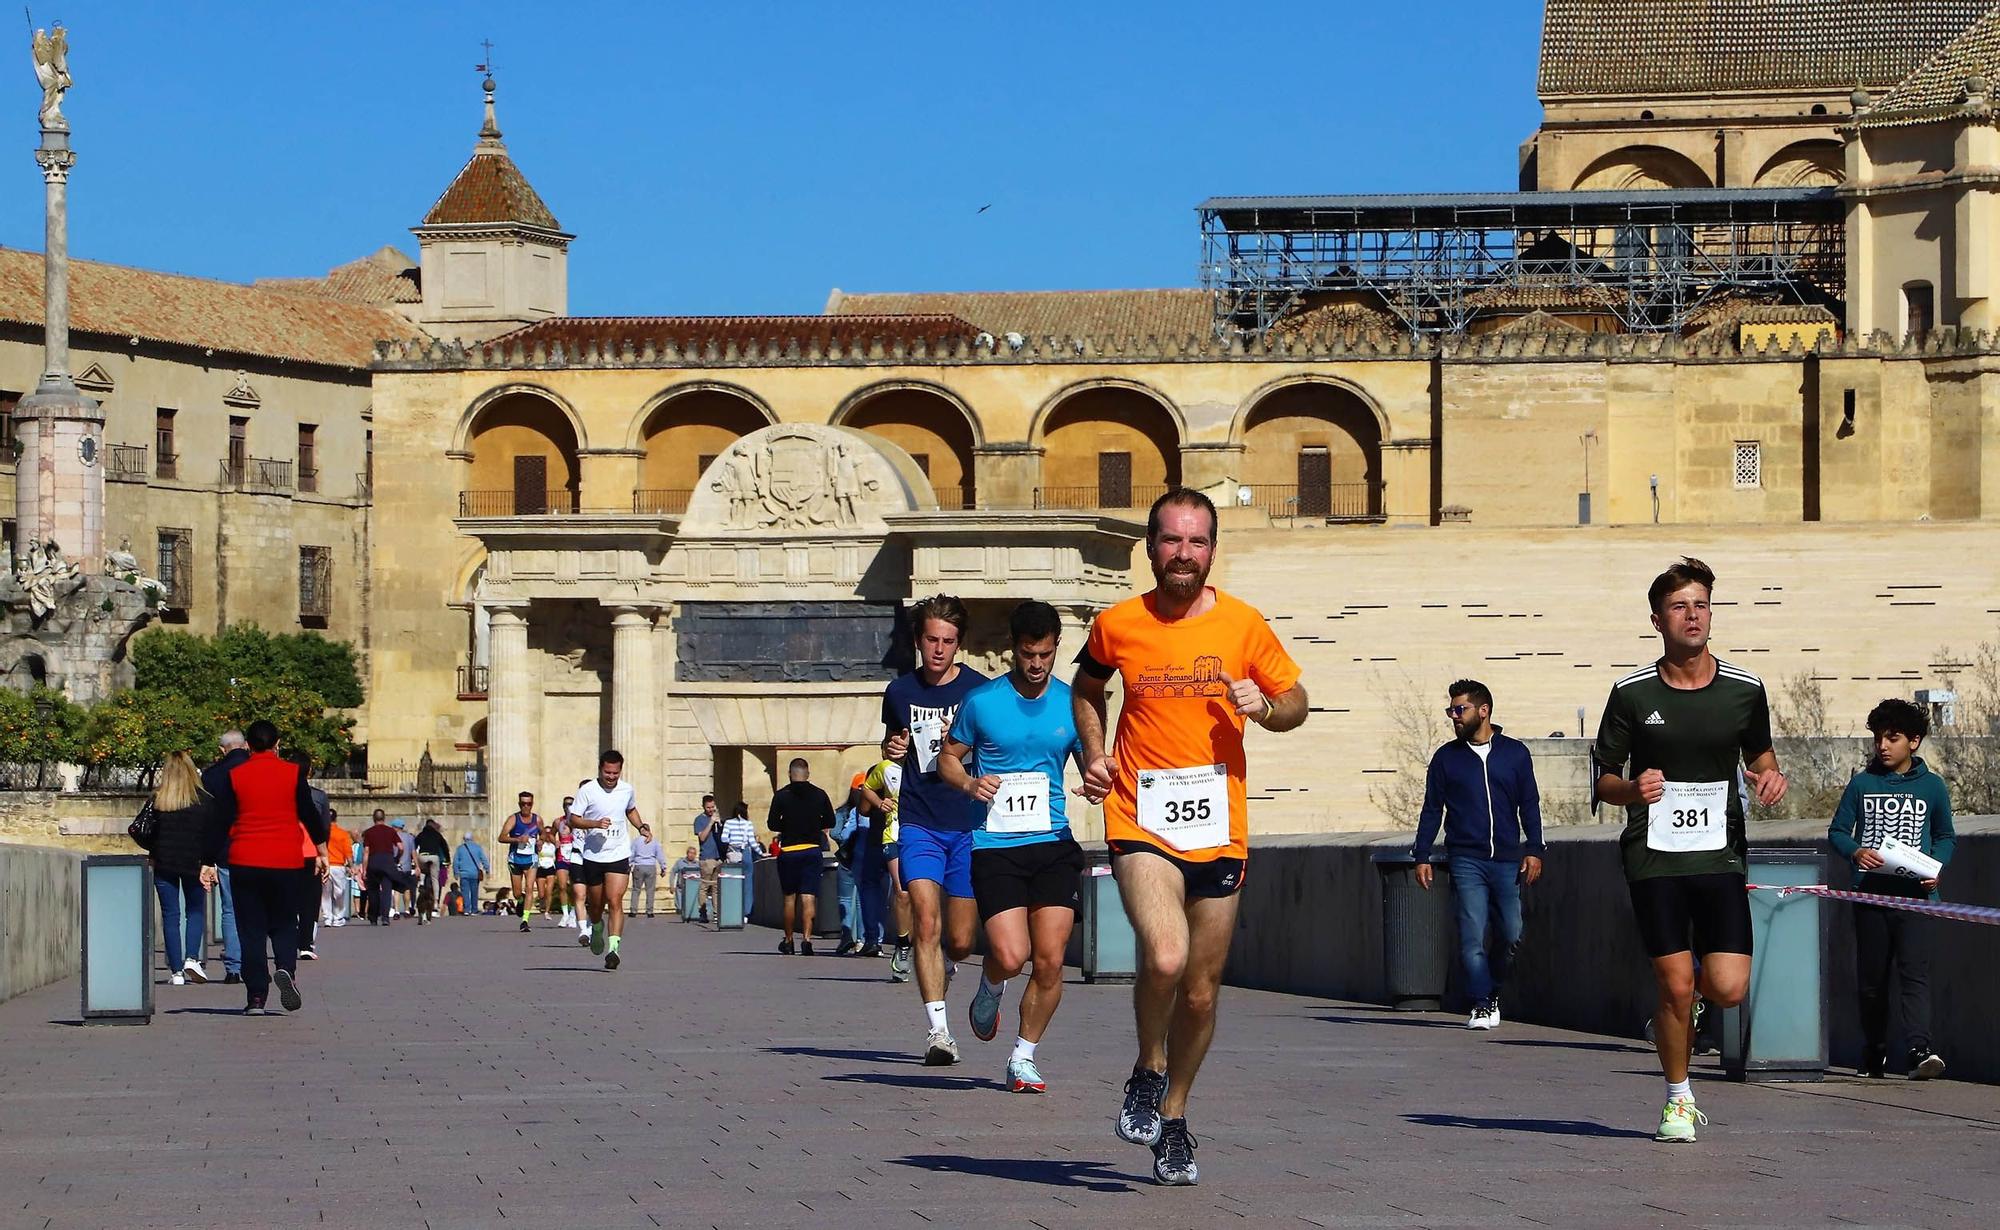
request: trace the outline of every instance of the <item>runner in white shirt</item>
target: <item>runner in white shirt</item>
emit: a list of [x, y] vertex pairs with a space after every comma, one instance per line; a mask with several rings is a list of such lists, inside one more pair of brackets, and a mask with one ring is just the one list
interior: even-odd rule
[[617, 970], [624, 915], [623, 905], [629, 883], [632, 828], [641, 820], [630, 785], [621, 781], [623, 756], [614, 749], [601, 754], [599, 777], [582, 785], [577, 792], [571, 819], [581, 850], [581, 862], [572, 870], [572, 878], [585, 887], [592, 953], [604, 955], [606, 969]]

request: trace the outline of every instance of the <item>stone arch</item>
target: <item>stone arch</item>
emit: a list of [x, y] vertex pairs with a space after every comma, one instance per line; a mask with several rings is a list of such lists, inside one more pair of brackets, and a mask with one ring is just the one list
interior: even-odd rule
[[1251, 502], [1274, 514], [1341, 519], [1373, 519], [1382, 514], [1382, 451], [1389, 432], [1386, 417], [1373, 399], [1348, 382], [1318, 377], [1303, 377], [1274, 381], [1246, 400], [1232, 428], [1232, 440], [1243, 445], [1241, 484], [1252, 492]]
[[1045, 401], [1030, 424], [1029, 442], [1044, 449], [1036, 506], [1047, 508], [1145, 508], [1159, 493], [1181, 482], [1181, 450], [1186, 438], [1185, 418], [1167, 397], [1137, 381], [1103, 377], [1070, 384]]
[[510, 382], [487, 390], [473, 400], [462, 414], [455, 429], [451, 449], [455, 454], [470, 451], [470, 442], [476, 425], [482, 414], [496, 402], [517, 395], [529, 395], [546, 400], [559, 409], [567, 420], [581, 450], [591, 447], [582, 419], [566, 399], [544, 386], [529, 382]]
[[1587, 166], [1572, 186], [1577, 190], [1616, 190], [1712, 187], [1711, 177], [1686, 155], [1661, 146], [1638, 145], [1619, 148], [1602, 155]]
[[[579, 419], [568, 403], [539, 386], [504, 386], [481, 396], [468, 413], [461, 447], [471, 460], [468, 487], [460, 499], [463, 516], [527, 515], [572, 511], [578, 506], [581, 478], [580, 454], [588, 444]], [[530, 478], [538, 469], [543, 477], [538, 488]]]
[[682, 514], [704, 471], [731, 443], [778, 421], [765, 400], [743, 387], [723, 382], [703, 380], [675, 385], [652, 398], [635, 419], [629, 446], [642, 454], [633, 506], [635, 512]]
[[1840, 141], [1827, 139], [1797, 141], [1784, 147], [1772, 155], [1756, 175], [1753, 187], [1823, 187], [1840, 185], [1844, 178], [1844, 152]]
[[985, 442], [981, 424], [969, 405], [952, 390], [928, 381], [892, 380], [873, 383], [848, 396], [833, 412], [832, 425], [865, 431], [890, 441], [914, 458], [933, 488], [942, 507], [974, 507], [976, 502], [973, 450]]

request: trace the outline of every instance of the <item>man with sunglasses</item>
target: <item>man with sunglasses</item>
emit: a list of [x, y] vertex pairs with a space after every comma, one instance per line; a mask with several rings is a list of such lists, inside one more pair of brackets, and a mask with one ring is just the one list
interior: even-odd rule
[[[1433, 885], [1432, 848], [1442, 824], [1454, 898], [1463, 982], [1474, 1004], [1467, 1028], [1487, 1031], [1500, 1025], [1499, 993], [1522, 937], [1521, 887], [1540, 878], [1544, 850], [1538, 790], [1531, 755], [1523, 743], [1506, 736], [1491, 722], [1493, 699], [1488, 687], [1472, 679], [1451, 683], [1446, 713], [1456, 738], [1438, 749], [1430, 761], [1413, 852], [1418, 884], [1428, 892]], [[1489, 955], [1486, 936], [1490, 922], [1493, 946]]]

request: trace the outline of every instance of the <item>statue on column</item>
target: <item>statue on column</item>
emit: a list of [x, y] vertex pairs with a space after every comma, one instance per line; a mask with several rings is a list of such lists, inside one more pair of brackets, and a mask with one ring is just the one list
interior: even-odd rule
[[39, 113], [40, 124], [43, 129], [66, 130], [68, 125], [60, 110], [63, 94], [73, 86], [73, 80], [67, 68], [67, 32], [61, 25], [56, 25], [52, 32], [38, 29], [33, 34], [33, 55], [37, 79], [44, 94]]

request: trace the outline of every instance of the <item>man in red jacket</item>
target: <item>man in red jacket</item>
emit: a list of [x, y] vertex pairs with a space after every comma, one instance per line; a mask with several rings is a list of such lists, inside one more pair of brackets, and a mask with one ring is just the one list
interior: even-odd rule
[[[215, 883], [218, 865], [226, 863], [230, 870], [236, 918], [242, 946], [242, 973], [248, 997], [246, 1015], [274, 1015], [266, 1005], [270, 985], [275, 980], [284, 1009], [296, 1012], [303, 1004], [296, 985], [298, 939], [296, 902], [301, 871], [300, 825], [309, 836], [315, 850], [316, 872], [325, 874], [329, 824], [312, 797], [305, 765], [278, 756], [278, 731], [270, 721], [258, 720], [245, 731], [251, 755], [228, 771], [216, 800], [204, 883]], [[266, 966], [267, 942], [277, 969], [273, 975]]]

